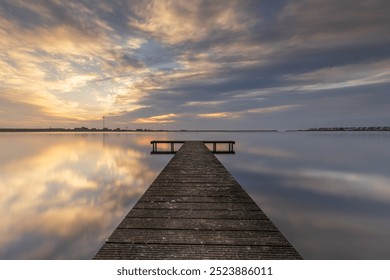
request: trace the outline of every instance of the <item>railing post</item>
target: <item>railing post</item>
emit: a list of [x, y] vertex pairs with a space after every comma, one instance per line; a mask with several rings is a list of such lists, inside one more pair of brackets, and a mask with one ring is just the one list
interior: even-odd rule
[[213, 151], [215, 154], [216, 150], [216, 142], [214, 142], [213, 145]]
[[171, 145], [171, 152], [174, 153], [174, 142], [172, 142]]

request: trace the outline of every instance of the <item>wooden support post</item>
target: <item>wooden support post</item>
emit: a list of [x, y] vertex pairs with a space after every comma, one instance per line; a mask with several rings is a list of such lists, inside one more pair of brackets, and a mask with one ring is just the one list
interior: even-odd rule
[[216, 142], [214, 142], [213, 145], [213, 152], [216, 152]]
[[171, 152], [174, 153], [174, 142], [172, 142], [171, 145]]

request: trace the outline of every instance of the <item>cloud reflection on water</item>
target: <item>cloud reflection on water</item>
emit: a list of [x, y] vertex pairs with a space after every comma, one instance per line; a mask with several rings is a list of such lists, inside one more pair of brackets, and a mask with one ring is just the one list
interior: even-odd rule
[[390, 160], [388, 145], [390, 134], [384, 133], [331, 133], [165, 133], [139, 133], [125, 134], [0, 134], [0, 148], [3, 152], [0, 157], [0, 259], [74, 259], [91, 258], [101, 245], [171, 157], [166, 155], [150, 156], [150, 140], [159, 139], [203, 139], [236, 140], [236, 155], [217, 155], [221, 161], [302, 255], [308, 259], [390, 259], [390, 177], [388, 171]]
[[227, 157], [222, 160], [228, 168], [282, 232], [304, 257], [310, 259], [390, 259], [390, 223], [388, 222], [390, 214], [390, 177], [385, 167], [390, 163], [390, 154], [386, 152], [388, 136], [383, 135], [345, 134], [322, 135], [285, 133], [277, 135], [265, 135], [239, 138], [241, 148], [237, 153], [234, 160]]
[[122, 148], [116, 145], [107, 145], [103, 146], [100, 138], [74, 137], [71, 142], [68, 137], [60, 136], [54, 139], [41, 139], [46, 142], [45, 146], [24, 158], [16, 157], [17, 151], [12, 154], [16, 156], [0, 163], [0, 211], [2, 215], [0, 223], [0, 259], [70, 259], [91, 258], [96, 251], [98, 247], [117, 225], [131, 207], [142, 194], [155, 176], [156, 172], [143, 162], [145, 154], [133, 148]]

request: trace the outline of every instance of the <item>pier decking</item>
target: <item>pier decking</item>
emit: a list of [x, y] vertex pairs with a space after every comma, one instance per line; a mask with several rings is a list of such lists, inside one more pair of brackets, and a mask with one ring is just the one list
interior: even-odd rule
[[202, 142], [188, 142], [183, 145], [116, 229], [97, 253], [93, 259], [301, 259], [300, 255], [279, 231], [219, 161]]

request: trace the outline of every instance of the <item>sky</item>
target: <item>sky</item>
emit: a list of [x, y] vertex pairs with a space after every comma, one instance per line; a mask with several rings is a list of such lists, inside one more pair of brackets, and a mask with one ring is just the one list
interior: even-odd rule
[[315, 127], [354, 126], [390, 126], [390, 2], [385, 0], [326, 0], [236, 1], [218, 0], [164, 1], [131, 0], [101, 1], [79, 0], [75, 1], [49, 0], [0, 0], [0, 127], [36, 128], [57, 127], [70, 128], [83, 126], [102, 128], [102, 116], [108, 128], [191, 129], [301, 129]]

